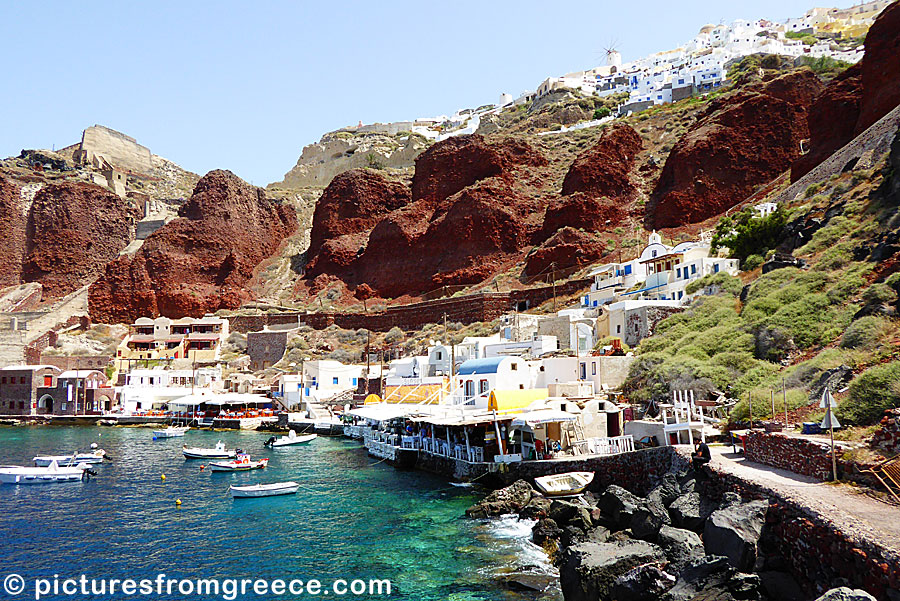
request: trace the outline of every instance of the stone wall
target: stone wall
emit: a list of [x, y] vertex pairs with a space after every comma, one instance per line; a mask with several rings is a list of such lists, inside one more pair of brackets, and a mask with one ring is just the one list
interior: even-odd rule
[[874, 433], [871, 446], [889, 457], [900, 455], [900, 409], [894, 409], [886, 411], [880, 423], [880, 428]]
[[280, 331], [262, 330], [264, 331], [251, 332], [247, 333], [247, 353], [250, 359], [250, 368], [255, 371], [269, 368], [282, 359], [286, 349], [288, 337], [288, 331]]
[[94, 162], [96, 156], [101, 156], [111, 165], [139, 173], [148, 173], [152, 170], [151, 153], [149, 149], [138, 144], [135, 139], [112, 129], [99, 125], [95, 125], [84, 130], [77, 160], [90, 164]]
[[[520, 303], [536, 306], [553, 298], [555, 289], [551, 286], [506, 292], [492, 292], [440, 299], [389, 307], [383, 311], [363, 313], [350, 313], [332, 312], [267, 314], [247, 316], [242, 315], [229, 317], [232, 331], [244, 333], [262, 330], [266, 326], [296, 324], [307, 325], [316, 329], [323, 329], [333, 324], [345, 329], [356, 329], [363, 328], [373, 331], [387, 331], [394, 327], [409, 330], [417, 329], [427, 324], [442, 322], [446, 313], [447, 321], [465, 323], [492, 321], [499, 318]], [[556, 295], [560, 297], [576, 293], [589, 286], [591, 280], [575, 280], [556, 286]]]
[[57, 367], [64, 371], [73, 370], [95, 370], [104, 371], [113, 358], [109, 355], [94, 355], [76, 356], [50, 355], [46, 353], [41, 353], [37, 363], [43, 365], [52, 365]]
[[677, 307], [640, 307], [635, 309], [626, 310], [624, 316], [625, 325], [624, 330], [623, 342], [630, 346], [636, 346], [643, 339], [653, 335], [654, 330], [659, 322], [672, 314], [685, 310]]

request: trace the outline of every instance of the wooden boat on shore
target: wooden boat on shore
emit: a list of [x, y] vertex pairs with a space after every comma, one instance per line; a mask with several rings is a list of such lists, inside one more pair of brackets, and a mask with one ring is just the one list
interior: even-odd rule
[[587, 486], [591, 483], [594, 477], [594, 472], [569, 472], [565, 473], [545, 476], [535, 478], [535, 483], [538, 489], [544, 494], [551, 497], [558, 496], [568, 496], [577, 495], [583, 492]]
[[300, 486], [298, 483], [290, 481], [284, 482], [265, 484], [258, 484], [246, 486], [239, 486], [231, 485], [230, 490], [233, 498], [254, 498], [294, 494], [296, 493]]
[[186, 459], [224, 459], [235, 458], [239, 450], [234, 449], [228, 450], [223, 442], [218, 441], [214, 448], [194, 447], [189, 447], [183, 444], [183, 454]]
[[59, 466], [76, 465], [82, 463], [92, 465], [102, 463], [107, 453], [101, 449], [96, 449], [88, 453], [77, 453], [70, 455], [37, 456], [33, 458], [35, 466], [40, 467], [48, 467], [55, 461]]
[[294, 430], [290, 430], [288, 435], [276, 438], [275, 436], [269, 438], [264, 444], [265, 446], [274, 448], [308, 443], [318, 437], [316, 433], [298, 436]]
[[181, 437], [183, 437], [190, 428], [186, 426], [171, 426], [160, 430], [154, 430], [153, 433], [155, 439]]
[[56, 461], [52, 461], [47, 467], [0, 466], [0, 483], [13, 484], [36, 484], [83, 480], [90, 472], [88, 464], [82, 463], [72, 466], [60, 466]]
[[249, 455], [245, 454], [238, 454], [234, 460], [226, 462], [213, 462], [209, 463], [209, 470], [215, 472], [223, 472], [246, 471], [257, 469], [262, 469], [266, 467], [268, 462], [267, 458], [261, 459], [257, 461], [252, 461]]

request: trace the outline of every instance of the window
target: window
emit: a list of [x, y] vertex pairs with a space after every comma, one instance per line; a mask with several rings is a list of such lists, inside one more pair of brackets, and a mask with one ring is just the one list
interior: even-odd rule
[[356, 378], [352, 378], [352, 385], [355, 386], [358, 384], [358, 379]]
[[470, 380], [465, 382], [464, 391], [464, 396], [468, 399], [474, 397], [474, 381]]
[[617, 334], [621, 333], [621, 326], [620, 324], [616, 326], [616, 328]]
[[597, 373], [597, 366], [596, 362], [592, 362], [592, 375], [596, 375]]
[[5, 377], [0, 377], [0, 384], [6, 384], [7, 382], [7, 378]]
[[624, 269], [624, 273], [626, 276], [631, 274], [632, 272], [632, 266], [630, 265], [626, 265]]
[[651, 257], [652, 256], [654, 259], [657, 255], [657, 251], [653, 249]]
[[676, 277], [679, 278], [681, 277], [681, 270], [679, 267], [676, 271]]
[[516, 363], [512, 363], [510, 368], [512, 372], [513, 371], [517, 371], [517, 369], [518, 365]]
[[696, 269], [696, 264], [692, 264], [691, 267], [691, 274], [696, 274], [697, 270]]
[[582, 362], [581, 364], [580, 362], [580, 379], [586, 379], [586, 364]]
[[440, 361], [441, 359], [442, 361], [442, 352], [440, 351], [439, 350], [436, 354], [436, 360]]
[[333, 377], [333, 384], [336, 385], [337, 385], [339, 380], [338, 377]]
[[716, 273], [720, 272], [719, 271], [719, 264], [714, 264], [713, 268], [713, 272]]
[[52, 375], [44, 375], [44, 387], [52, 387]]
[[479, 383], [479, 394], [484, 394], [488, 392], [489, 388], [488, 380], [484, 379], [482, 379]]

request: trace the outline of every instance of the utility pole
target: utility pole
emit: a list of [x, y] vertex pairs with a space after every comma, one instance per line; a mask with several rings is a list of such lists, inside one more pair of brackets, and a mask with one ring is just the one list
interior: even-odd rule
[[772, 417], [773, 423], [775, 420], [775, 414], [776, 416], [775, 409], [774, 390], [770, 390], [770, 396], [772, 411]]
[[749, 418], [749, 429], [751, 430], [753, 429], [752, 406], [752, 391], [748, 391]]
[[789, 430], [788, 413], [788, 409], [786, 397], [786, 388], [785, 379], [783, 376], [782, 380], [783, 386], [783, 400], [785, 416], [785, 430]]
[[367, 329], [367, 341], [365, 355], [366, 353], [366, 365], [365, 388], [365, 392], [368, 397], [369, 390], [370, 364], [370, 333]]
[[552, 262], [551, 265], [552, 278], [553, 296], [553, 309], [555, 313], [557, 310], [557, 298], [556, 289], [555, 266], [555, 262]]

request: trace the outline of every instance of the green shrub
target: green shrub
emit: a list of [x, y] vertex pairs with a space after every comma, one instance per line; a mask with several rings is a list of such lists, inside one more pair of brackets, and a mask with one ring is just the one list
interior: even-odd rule
[[611, 110], [606, 107], [601, 107], [594, 110], [593, 119], [596, 120], [602, 119], [609, 116], [611, 114]]
[[896, 293], [889, 285], [882, 283], [877, 283], [872, 285], [863, 292], [862, 299], [868, 304], [875, 305], [893, 302], [897, 297]]
[[764, 259], [761, 255], [757, 254], [753, 254], [744, 259], [742, 266], [743, 271], [751, 271], [759, 267], [764, 263]]
[[864, 316], [850, 324], [842, 337], [840, 345], [842, 348], [859, 349], [871, 349], [877, 346], [888, 332], [889, 325], [884, 317], [874, 316]]
[[885, 411], [892, 408], [900, 407], [900, 362], [893, 362], [870, 368], [855, 378], [851, 383], [849, 389], [849, 398], [840, 404], [837, 411], [838, 418], [848, 425], [867, 425], [877, 423]]
[[739, 259], [743, 262], [752, 255], [764, 254], [767, 250], [775, 248], [779, 242], [786, 220], [786, 215], [779, 204], [778, 209], [766, 217], [759, 217], [755, 210], [749, 208], [731, 217], [723, 217], [717, 225], [715, 234], [712, 240], [712, 249], [728, 248], [731, 257]]
[[717, 287], [720, 292], [725, 292], [734, 296], [739, 296], [743, 286], [740, 279], [725, 272], [720, 272], [715, 274], [709, 274], [701, 278], [688, 283], [684, 290], [688, 294], [693, 294], [709, 286]]
[[800, 254], [812, 254], [825, 249], [833, 245], [844, 236], [850, 233], [853, 223], [848, 218], [841, 216], [834, 216], [826, 226], [820, 229], [813, 234], [811, 240], [797, 251]]

